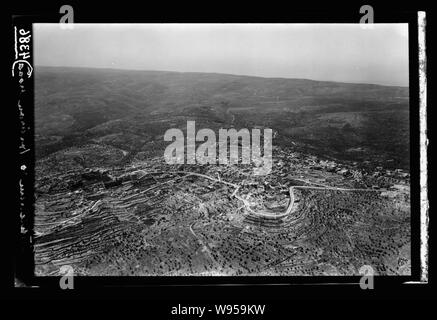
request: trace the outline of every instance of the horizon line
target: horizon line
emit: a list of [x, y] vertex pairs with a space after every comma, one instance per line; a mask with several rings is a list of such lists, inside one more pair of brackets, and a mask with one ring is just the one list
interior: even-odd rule
[[78, 66], [61, 66], [39, 65], [34, 65], [35, 68], [41, 67], [46, 68], [60, 68], [83, 69], [94, 69], [107, 70], [124, 71], [147, 72], [177, 73], [202, 74], [212, 74], [232, 76], [243, 77], [248, 77], [266, 79], [296, 80], [303, 80], [317, 82], [326, 82], [344, 84], [370, 85], [389, 87], [409, 88], [409, 84], [407, 85], [395, 85], [376, 83], [354, 82], [350, 82], [330, 80], [324, 80], [305, 78], [301, 78], [271, 77], [241, 74], [224, 73], [212, 71], [211, 72], [189, 71], [164, 70], [144, 69], [131, 69], [127, 68], [107, 67], [100, 67]]

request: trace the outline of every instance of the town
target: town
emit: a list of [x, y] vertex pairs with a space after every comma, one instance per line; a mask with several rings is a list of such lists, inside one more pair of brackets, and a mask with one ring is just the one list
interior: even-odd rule
[[[246, 164], [253, 162], [259, 166], [261, 164], [263, 170], [256, 170], [257, 173], [267, 174], [271, 172], [272, 158], [272, 130], [268, 128], [264, 128], [263, 133], [264, 143], [262, 149], [260, 141], [261, 129], [253, 129], [251, 137], [249, 130], [244, 128], [237, 132], [235, 128], [219, 130], [219, 143], [216, 142], [216, 136], [213, 130], [209, 129], [200, 129], [196, 135], [195, 125], [195, 121], [187, 121], [186, 134], [187, 132], [186, 145], [183, 130], [175, 128], [167, 130], [164, 136], [164, 141], [171, 141], [175, 138], [174, 142], [167, 146], [164, 152], [164, 157], [167, 163], [172, 164], [219, 164], [224, 165], [241, 163]], [[202, 142], [196, 149], [196, 142]], [[220, 155], [217, 160], [217, 148]], [[261, 157], [261, 150], [263, 150], [263, 154]]]

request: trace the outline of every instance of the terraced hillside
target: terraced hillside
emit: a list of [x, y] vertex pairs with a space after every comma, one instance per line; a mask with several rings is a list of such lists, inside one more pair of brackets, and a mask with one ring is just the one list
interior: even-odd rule
[[[118, 166], [111, 165], [84, 169], [80, 163], [60, 172], [52, 173], [49, 161], [41, 161], [37, 185], [36, 220], [36, 253], [37, 275], [57, 273], [60, 265], [71, 264], [79, 274], [86, 275], [355, 275], [363, 264], [373, 265], [378, 274], [410, 274], [410, 241], [408, 177], [401, 171], [391, 172], [388, 178], [374, 177], [373, 181], [363, 180], [352, 168], [352, 176], [342, 174], [346, 168], [335, 163], [336, 171], [327, 174], [312, 167], [327, 165], [324, 160], [275, 149], [276, 161], [273, 174], [266, 178], [251, 176], [252, 168], [245, 166], [182, 166], [175, 168], [162, 162], [161, 158], [153, 158], [148, 161], [134, 160], [130, 165]], [[69, 155], [88, 151], [89, 146]], [[306, 172], [306, 180], [298, 178]], [[291, 188], [293, 197], [288, 193]]]

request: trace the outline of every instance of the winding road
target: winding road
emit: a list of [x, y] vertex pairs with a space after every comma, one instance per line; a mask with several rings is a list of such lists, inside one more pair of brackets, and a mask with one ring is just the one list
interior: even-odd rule
[[[269, 218], [282, 218], [292, 213], [296, 209], [295, 204], [295, 200], [294, 189], [310, 189], [327, 190], [344, 191], [348, 192], [353, 191], [357, 191], [380, 192], [385, 190], [350, 188], [351, 189], [345, 188], [333, 187], [326, 185], [315, 183], [307, 180], [296, 178], [292, 179], [317, 186], [293, 186], [289, 187], [289, 191], [290, 197], [287, 208], [284, 212], [279, 212], [257, 211], [252, 210], [250, 202], [246, 199], [238, 195], [240, 187], [239, 185], [223, 180], [220, 177], [217, 179], [204, 174], [194, 172], [184, 171], [163, 172], [159, 171], [147, 172], [143, 170], [138, 170], [146, 174], [138, 179], [142, 179], [149, 174], [176, 173], [185, 175], [169, 180], [169, 181], [159, 183], [145, 190], [141, 191], [141, 195], [160, 186], [171, 182], [191, 176], [196, 176], [208, 179], [212, 181], [224, 184], [235, 188], [231, 196], [235, 197], [243, 203], [248, 212], [254, 215]], [[40, 223], [34, 224], [39, 226], [48, 225], [59, 225], [80, 217], [86, 214], [89, 210], [86, 210], [82, 213], [74, 216], [60, 222], [54, 222], [42, 224]], [[191, 224], [190, 229], [191, 233], [195, 234]], [[91, 207], [95, 207], [96, 203], [93, 203]], [[137, 196], [136, 194], [131, 197]]]
[[294, 211], [295, 207], [294, 205], [295, 201], [294, 189], [307, 189], [330, 190], [351, 192], [356, 191], [379, 192], [384, 190], [367, 189], [353, 188], [347, 188], [333, 187], [321, 184], [316, 183], [301, 179], [293, 178], [295, 180], [310, 184], [316, 185], [318, 186], [293, 186], [289, 187], [289, 191], [290, 197], [289, 202], [287, 208], [284, 212], [280, 213], [274, 212], [268, 212], [256, 211], [252, 210], [249, 201], [245, 199], [238, 195], [239, 185], [219, 179], [214, 178], [207, 175], [202, 174], [193, 172], [180, 171], [176, 171], [176, 173], [183, 173], [187, 174], [183, 177], [193, 176], [191, 175], [202, 177], [210, 180], [228, 185], [234, 187], [235, 189], [232, 195], [239, 200], [242, 201], [246, 208], [249, 212], [255, 215], [266, 217], [275, 218], [279, 218], [284, 217], [288, 215]]

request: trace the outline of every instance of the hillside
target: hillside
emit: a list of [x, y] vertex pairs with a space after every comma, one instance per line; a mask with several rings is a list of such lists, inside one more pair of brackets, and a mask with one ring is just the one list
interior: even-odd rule
[[173, 127], [185, 127], [186, 120], [196, 120], [197, 127], [216, 128], [230, 126], [251, 128], [255, 126], [269, 127], [277, 132], [275, 143], [281, 145], [296, 145], [303, 149], [321, 156], [360, 162], [369, 161], [374, 164], [392, 168], [409, 169], [409, 101], [408, 88], [383, 86], [367, 84], [354, 84], [316, 81], [301, 79], [266, 78], [219, 74], [74, 68], [38, 67], [36, 71], [35, 111], [36, 125], [37, 159], [66, 148], [89, 143], [105, 144], [117, 147], [124, 146], [132, 155], [149, 150], [151, 142], [160, 145], [166, 129]]

